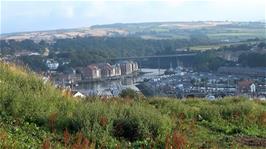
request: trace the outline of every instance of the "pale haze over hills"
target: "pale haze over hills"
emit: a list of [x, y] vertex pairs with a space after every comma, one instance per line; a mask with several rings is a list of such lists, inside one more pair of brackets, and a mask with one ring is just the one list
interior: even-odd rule
[[188, 21], [207, 21], [212, 20], [219, 21], [223, 21], [227, 20], [232, 21], [265, 21], [265, 8], [266, 0], [199, 0], [146, 0], [129, 0], [125, 1], [117, 0], [107, 0], [103, 1], [95, 0], [71, 1], [64, 0], [56, 1], [40, 1], [42, 2], [26, 1], [21, 0], [19, 1], [5, 0], [1, 2], [1, 34], [6, 33], [46, 30], [70, 28], [87, 27], [94, 25], [101, 24], [122, 23], [143, 22]]

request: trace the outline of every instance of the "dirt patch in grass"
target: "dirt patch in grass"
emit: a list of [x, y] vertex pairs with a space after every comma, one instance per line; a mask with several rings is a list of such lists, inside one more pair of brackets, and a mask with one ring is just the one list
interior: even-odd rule
[[266, 147], [266, 138], [251, 137], [249, 136], [240, 136], [242, 137], [237, 137], [236, 140], [238, 143], [249, 146], [258, 147]]

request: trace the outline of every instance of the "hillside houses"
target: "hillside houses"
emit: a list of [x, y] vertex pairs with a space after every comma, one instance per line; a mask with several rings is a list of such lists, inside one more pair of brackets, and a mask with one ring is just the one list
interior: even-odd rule
[[95, 80], [105, 78], [110, 78], [117, 77], [125, 75], [130, 75], [138, 71], [138, 64], [137, 62], [129, 61], [123, 61], [119, 62], [114, 65], [112, 65], [108, 63], [103, 63], [93, 64], [89, 65], [81, 70], [83, 80]]

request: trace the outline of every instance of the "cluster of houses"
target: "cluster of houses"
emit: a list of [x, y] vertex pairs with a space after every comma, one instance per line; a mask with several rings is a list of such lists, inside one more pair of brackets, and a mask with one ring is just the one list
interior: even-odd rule
[[265, 67], [257, 68], [259, 67], [255, 68], [238, 67], [221, 67], [218, 69], [218, 73], [229, 75], [246, 75], [256, 77], [265, 77], [266, 75], [266, 69]]
[[113, 65], [112, 65], [108, 63], [101, 63], [88, 65], [87, 67], [81, 69], [81, 75], [83, 80], [93, 80], [97, 79], [106, 78], [119, 77], [125, 75], [129, 75], [133, 74], [138, 71], [138, 63], [133, 61], [122, 61]]
[[230, 75], [219, 74], [198, 72], [191, 72], [188, 70], [183, 70], [184, 74], [182, 75], [178, 74], [161, 76], [154, 79], [151, 79], [143, 83], [140, 87], [144, 88], [147, 95], [166, 96], [173, 96], [181, 98], [186, 97], [205, 97], [209, 98], [209, 94], [211, 98], [229, 96], [242, 96], [262, 98], [266, 98], [266, 80], [265, 75], [260, 78], [261, 71], [256, 70], [256, 73], [252, 73], [255, 77], [248, 76]]

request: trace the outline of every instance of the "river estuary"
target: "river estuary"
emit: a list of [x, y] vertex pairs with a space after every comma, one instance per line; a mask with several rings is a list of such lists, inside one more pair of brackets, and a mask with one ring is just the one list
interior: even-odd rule
[[126, 78], [122, 78], [118, 80], [109, 80], [100, 82], [96, 82], [83, 84], [79, 84], [79, 85], [75, 87], [75, 90], [79, 91], [86, 95], [109, 95], [113, 94], [114, 95], [118, 95], [121, 90], [128, 88], [135, 89], [133, 90], [139, 91], [139, 89], [135, 86], [140, 82], [141, 82], [145, 79], [149, 79], [154, 78], [159, 75], [161, 75], [163, 74], [165, 70], [164, 69], [160, 69], [160, 71], [157, 69], [143, 68], [140, 70], [144, 73], [140, 75], [135, 77]]

